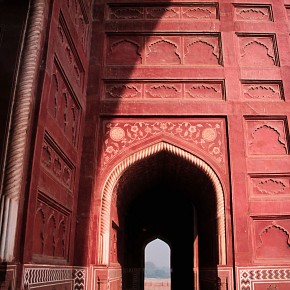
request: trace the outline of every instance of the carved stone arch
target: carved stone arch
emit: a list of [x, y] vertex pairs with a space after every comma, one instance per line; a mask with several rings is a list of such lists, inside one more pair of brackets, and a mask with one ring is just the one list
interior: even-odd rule
[[109, 174], [102, 188], [99, 236], [98, 238], [99, 242], [99, 251], [98, 263], [104, 265], [108, 265], [109, 261], [109, 246], [110, 220], [111, 202], [115, 187], [119, 179], [128, 168], [135, 163], [162, 151], [170, 153], [187, 161], [188, 161], [204, 172], [211, 182], [215, 191], [216, 205], [217, 210], [216, 214], [218, 237], [219, 265], [226, 265], [226, 240], [225, 233], [226, 235], [225, 214], [225, 203], [223, 187], [217, 175], [211, 167], [204, 161], [191, 153], [173, 145], [163, 141], [161, 141], [134, 153], [127, 157], [113, 168]]

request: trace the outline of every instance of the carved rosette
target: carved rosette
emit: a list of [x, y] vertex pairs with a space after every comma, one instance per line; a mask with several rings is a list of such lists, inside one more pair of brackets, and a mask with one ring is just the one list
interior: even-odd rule
[[103, 166], [105, 166], [115, 158], [116, 156], [122, 154], [127, 149], [134, 145], [138, 144], [156, 136], [167, 137], [172, 137], [188, 144], [189, 147], [193, 148], [197, 148], [206, 154], [216, 163], [221, 167], [223, 167], [225, 163], [225, 148], [223, 140], [224, 126], [222, 121], [201, 120], [197, 121], [170, 121], [148, 121], [128, 122], [124, 121], [114, 122], [104, 122], [104, 141]]

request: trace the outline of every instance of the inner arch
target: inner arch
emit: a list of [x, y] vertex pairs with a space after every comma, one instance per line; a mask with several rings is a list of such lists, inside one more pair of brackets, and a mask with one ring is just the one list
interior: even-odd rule
[[110, 173], [104, 185], [102, 192], [102, 199], [100, 220], [99, 243], [99, 264], [108, 265], [109, 261], [110, 230], [111, 222], [110, 218], [112, 197], [120, 179], [132, 166], [138, 162], [162, 152], [164, 152], [181, 159], [192, 165], [195, 168], [202, 172], [212, 186], [215, 198], [215, 214], [217, 235], [218, 259], [217, 264], [222, 265], [226, 265], [226, 250], [225, 227], [225, 206], [223, 189], [220, 181], [218, 177], [211, 167], [206, 162], [194, 155], [184, 150], [166, 142], [160, 142], [139, 151], [131, 155], [119, 163]]

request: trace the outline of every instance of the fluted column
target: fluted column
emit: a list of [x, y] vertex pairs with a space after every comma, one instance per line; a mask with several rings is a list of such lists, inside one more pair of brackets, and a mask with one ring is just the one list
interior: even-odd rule
[[16, 230], [20, 195], [22, 191], [22, 187], [25, 167], [24, 166], [25, 156], [28, 150], [28, 134], [32, 119], [32, 105], [35, 91], [36, 83], [40, 60], [40, 55], [42, 34], [44, 27], [45, 0], [31, 0], [26, 32], [22, 53], [13, 106], [10, 125], [10, 129], [8, 137], [8, 144], [4, 176], [3, 190], [1, 194], [0, 229], [0, 234], [1, 238], [0, 245], [0, 255], [1, 259], [9, 262], [13, 260], [14, 256], [14, 250]]

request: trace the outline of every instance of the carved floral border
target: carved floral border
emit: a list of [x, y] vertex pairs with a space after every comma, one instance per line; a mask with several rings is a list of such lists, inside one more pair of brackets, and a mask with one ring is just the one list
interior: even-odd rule
[[202, 120], [175, 120], [174, 121], [162, 120], [152, 121], [154, 120], [127, 121], [123, 120], [115, 121], [104, 121], [103, 126], [103, 155], [102, 164], [103, 168], [113, 161], [119, 155], [125, 152], [128, 148], [158, 136], [162, 138], [171, 137], [187, 143], [192, 150], [197, 149], [202, 151], [221, 168], [224, 168], [225, 164], [224, 124], [223, 120], [214, 120], [206, 119]]

